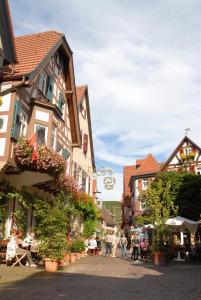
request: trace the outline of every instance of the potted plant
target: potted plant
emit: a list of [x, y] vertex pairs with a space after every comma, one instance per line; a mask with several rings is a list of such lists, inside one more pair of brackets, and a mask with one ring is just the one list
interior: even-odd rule
[[155, 181], [149, 186], [147, 190], [142, 193], [140, 197], [146, 204], [146, 213], [149, 219], [150, 223], [154, 225], [153, 235], [152, 239], [151, 252], [154, 265], [163, 265], [167, 264], [168, 260], [168, 243], [169, 235], [168, 228], [165, 223], [167, 219], [168, 219], [176, 214], [177, 210], [174, 203], [174, 193], [171, 193], [171, 186], [169, 182], [161, 179], [160, 177], [156, 177]]
[[45, 266], [46, 271], [51, 272], [55, 272], [58, 268], [58, 261], [64, 259], [64, 254], [67, 248], [66, 231], [66, 224], [67, 220], [66, 213], [66, 208], [64, 200], [64, 194], [61, 193], [51, 201], [37, 200], [34, 206], [34, 211], [36, 222], [36, 226], [35, 230], [37, 239], [40, 241], [39, 247], [39, 251], [40, 255], [44, 258]]

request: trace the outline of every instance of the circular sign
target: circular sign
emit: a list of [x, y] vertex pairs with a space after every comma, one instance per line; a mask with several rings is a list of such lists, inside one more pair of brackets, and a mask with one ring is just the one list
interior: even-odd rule
[[111, 177], [105, 177], [103, 181], [105, 188], [109, 190], [112, 189], [115, 183], [115, 178], [110, 176]]

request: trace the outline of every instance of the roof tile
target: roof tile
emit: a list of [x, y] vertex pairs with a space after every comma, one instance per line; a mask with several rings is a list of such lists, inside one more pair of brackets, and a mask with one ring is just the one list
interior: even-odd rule
[[[17, 62], [14, 66], [14, 75], [23, 75], [31, 73], [37, 66], [45, 57], [58, 40], [60, 39], [63, 34], [58, 32], [52, 31], [45, 31], [47, 32], [36, 33], [34, 34], [15, 37], [15, 44], [17, 56]], [[12, 65], [7, 65], [9, 66], [4, 68], [4, 71], [8, 72], [12, 70]]]

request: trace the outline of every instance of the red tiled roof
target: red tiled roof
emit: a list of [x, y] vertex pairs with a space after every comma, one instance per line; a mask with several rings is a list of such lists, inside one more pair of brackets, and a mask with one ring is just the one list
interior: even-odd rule
[[141, 164], [142, 164], [144, 160], [142, 159], [137, 159], [136, 162], [136, 166], [141, 166]]
[[136, 170], [135, 174], [133, 174], [134, 176], [147, 174], [151, 173], [155, 173], [159, 172], [161, 167], [160, 165], [155, 159], [152, 154], [148, 154], [148, 155], [142, 163], [140, 167]]
[[18, 61], [14, 66], [14, 75], [23, 75], [31, 73], [45, 57], [52, 48], [61, 37], [63, 34], [58, 32], [52, 31], [48, 31], [46, 32], [36, 33], [34, 34], [15, 37], [15, 44], [17, 56], [17, 61]]
[[132, 166], [124, 166], [123, 170], [124, 186], [124, 198], [125, 196], [129, 196], [131, 195], [130, 190], [129, 183], [132, 175], [134, 175], [136, 170], [136, 166], [134, 165], [130, 165]]
[[84, 94], [86, 89], [86, 85], [82, 85], [84, 86], [76, 86], [76, 90], [77, 100], [77, 104], [79, 105], [82, 98]]

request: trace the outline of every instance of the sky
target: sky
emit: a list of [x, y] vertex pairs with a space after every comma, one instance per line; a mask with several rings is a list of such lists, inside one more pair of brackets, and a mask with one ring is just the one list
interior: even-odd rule
[[101, 192], [100, 196], [101, 200], [120, 200], [123, 189], [123, 178], [122, 174], [123, 166], [135, 164], [136, 159], [144, 158], [151, 152], [158, 161], [165, 161], [176, 147], [184, 136], [185, 128], [190, 128], [189, 137], [201, 147], [201, 56], [201, 0], [195, 0], [83, 0], [37, 0], [33, 1], [21, 0], [10, 0], [10, 6], [13, 22], [15, 36], [49, 30], [55, 30], [64, 33], [73, 52], [76, 84], [88, 84], [95, 156], [97, 169], [109, 167], [113, 169], [116, 182], [113, 190], [108, 191], [103, 188], [103, 176], [98, 176], [98, 188]]

